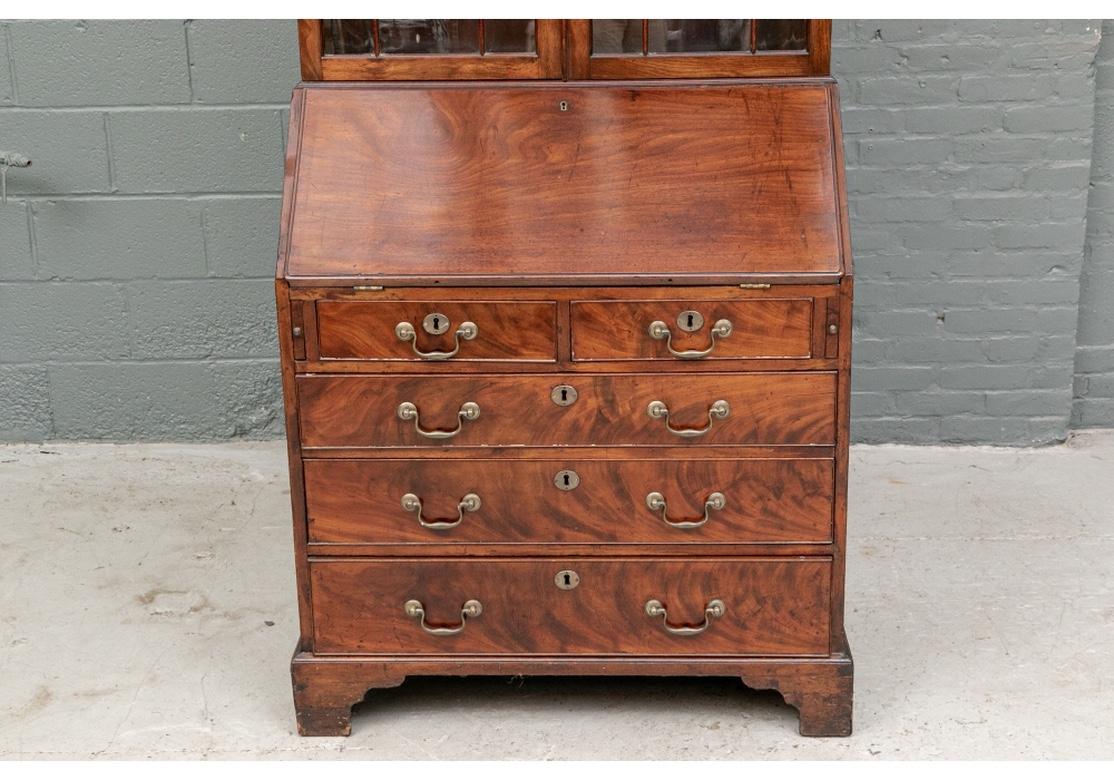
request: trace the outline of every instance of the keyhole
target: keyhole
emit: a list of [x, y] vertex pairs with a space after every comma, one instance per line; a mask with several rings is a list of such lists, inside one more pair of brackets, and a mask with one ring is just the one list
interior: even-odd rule
[[568, 394], [567, 389], [563, 388], [561, 390], [561, 401], [565, 403], [568, 399]]
[[[566, 488], [570, 485], [570, 476], [566, 472], [563, 476], [563, 483]], [[566, 581], [568, 576], [566, 575]]]
[[[440, 321], [438, 317], [433, 318], [433, 326], [436, 331], [440, 328]], [[690, 318], [690, 325], [691, 323], [691, 316]]]
[[693, 328], [693, 317], [691, 314], [687, 315], [687, 324], [689, 328]]
[[571, 585], [571, 577], [569, 573], [564, 573], [563, 578], [564, 584], [567, 586]]

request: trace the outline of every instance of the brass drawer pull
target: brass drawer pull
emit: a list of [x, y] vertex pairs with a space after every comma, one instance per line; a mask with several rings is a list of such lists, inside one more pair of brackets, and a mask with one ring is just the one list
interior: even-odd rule
[[651, 492], [646, 497], [646, 504], [651, 510], [656, 512], [660, 511], [662, 520], [669, 526], [677, 528], [695, 528], [700, 527], [707, 523], [712, 511], [719, 511], [724, 509], [726, 502], [724, 494], [720, 492], [714, 492], [709, 495], [704, 504], [704, 515], [702, 519], [696, 520], [670, 520], [667, 514], [667, 505], [663, 494], [659, 492]]
[[716, 419], [726, 419], [730, 413], [729, 404], [724, 400], [717, 400], [709, 407], [708, 414], [709, 424], [703, 428], [695, 429], [688, 429], [674, 428], [669, 421], [669, 409], [664, 402], [655, 400], [648, 405], [647, 412], [650, 417], [656, 419], [664, 419], [666, 427], [673, 434], [687, 438], [698, 437], [710, 431]]
[[456, 428], [448, 431], [423, 429], [420, 425], [419, 412], [416, 406], [412, 403], [407, 401], [400, 404], [397, 409], [397, 416], [402, 420], [406, 421], [413, 420], [415, 429], [422, 436], [433, 439], [447, 439], [455, 436], [463, 429], [463, 422], [476, 420], [480, 415], [480, 406], [472, 401], [463, 403], [458, 411], [458, 422]]
[[675, 357], [682, 359], [699, 359], [710, 355], [715, 348], [717, 335], [721, 339], [730, 336], [733, 330], [733, 325], [729, 319], [720, 319], [713, 324], [710, 333], [710, 344], [705, 350], [689, 350], [677, 351], [672, 345], [672, 337], [670, 329], [663, 321], [656, 320], [651, 323], [648, 330], [650, 337], [656, 340], [665, 340], [669, 353]]
[[712, 620], [723, 616], [727, 610], [723, 601], [719, 599], [713, 599], [708, 601], [704, 609], [704, 620], [699, 626], [674, 626], [669, 623], [666, 609], [662, 603], [654, 598], [645, 603], [645, 613], [651, 617], [662, 616], [664, 629], [672, 634], [682, 636], [690, 636], [700, 634], [710, 627]]
[[454, 528], [462, 522], [465, 513], [478, 511], [482, 503], [480, 497], [474, 493], [467, 493], [458, 504], [458, 517], [454, 520], [428, 520], [424, 518], [422, 513], [423, 509], [421, 499], [413, 493], [407, 493], [401, 497], [401, 505], [404, 511], [416, 513], [419, 524], [423, 527], [433, 529], [442, 530]]
[[447, 360], [457, 355], [460, 349], [462, 339], [467, 340], [474, 340], [478, 334], [478, 328], [473, 322], [465, 321], [460, 324], [454, 333], [454, 348], [448, 352], [435, 351], [423, 352], [417, 346], [416, 330], [410, 322], [400, 322], [396, 325], [395, 332], [399, 340], [410, 343], [414, 353], [421, 358], [427, 360]]
[[458, 634], [464, 630], [467, 618], [477, 618], [482, 614], [483, 608], [480, 601], [473, 599], [466, 601], [461, 607], [461, 622], [458, 626], [448, 627], [438, 627], [427, 624], [425, 618], [425, 610], [421, 601], [413, 599], [405, 602], [404, 607], [405, 612], [408, 617], [419, 619], [421, 627], [426, 632], [434, 635], [443, 636]]

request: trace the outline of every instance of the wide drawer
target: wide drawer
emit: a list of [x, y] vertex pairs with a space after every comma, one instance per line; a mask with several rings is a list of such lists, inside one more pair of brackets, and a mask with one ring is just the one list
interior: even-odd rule
[[830, 558], [607, 559], [313, 559], [310, 564], [316, 654], [585, 654], [752, 655], [826, 654], [829, 648]]
[[666, 543], [827, 542], [831, 540], [834, 475], [832, 459], [760, 458], [707, 460], [508, 460], [310, 459], [303, 462], [310, 542], [389, 544], [452, 543]]
[[370, 447], [548, 445], [746, 445], [833, 444], [835, 436], [836, 374], [832, 372], [573, 375], [370, 376], [304, 375], [297, 377], [302, 443], [306, 447]]
[[578, 361], [648, 359], [703, 359], [810, 358], [812, 354], [813, 302], [812, 298], [764, 299], [745, 300], [641, 300], [575, 301], [571, 304], [572, 357]]
[[320, 301], [316, 304], [318, 349], [322, 359], [427, 361], [451, 359], [455, 361], [490, 360], [556, 361], [556, 304], [552, 302], [438, 301]]

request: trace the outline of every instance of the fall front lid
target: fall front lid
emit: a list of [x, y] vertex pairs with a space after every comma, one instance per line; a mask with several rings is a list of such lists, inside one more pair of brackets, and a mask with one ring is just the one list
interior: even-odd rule
[[521, 86], [329, 85], [300, 87], [294, 94], [279, 271], [293, 281], [336, 280], [340, 283], [551, 284], [730, 283], [772, 277], [834, 282], [843, 271], [838, 159], [833, 145], [834, 89], [829, 81], [701, 85], [562, 84]]

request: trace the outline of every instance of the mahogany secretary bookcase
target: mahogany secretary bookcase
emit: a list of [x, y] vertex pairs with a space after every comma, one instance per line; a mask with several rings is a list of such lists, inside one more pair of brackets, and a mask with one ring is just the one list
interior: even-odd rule
[[409, 675], [693, 675], [737, 677], [753, 688], [776, 688], [799, 712], [802, 735], [847, 735], [851, 729], [853, 666], [843, 627], [852, 275], [836, 85], [828, 73], [830, 24], [822, 20], [380, 20], [302, 20], [299, 27], [303, 82], [294, 90], [286, 161], [276, 287], [291, 483], [301, 635], [291, 664], [298, 729], [304, 735], [348, 734], [351, 708], [371, 689], [398, 685]]

